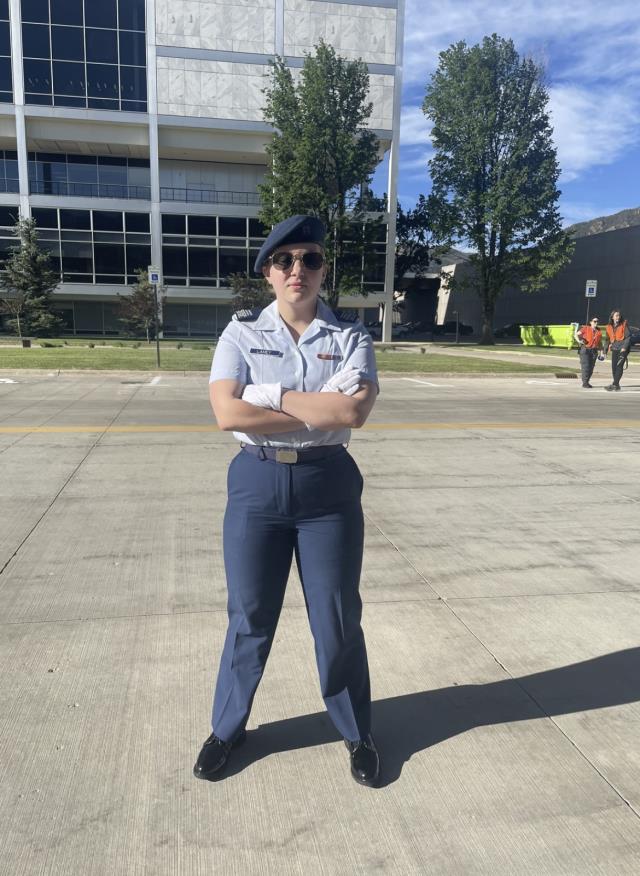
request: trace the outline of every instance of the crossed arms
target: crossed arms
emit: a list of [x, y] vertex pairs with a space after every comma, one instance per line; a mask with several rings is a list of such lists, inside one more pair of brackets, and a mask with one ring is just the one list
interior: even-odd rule
[[248, 433], [275, 434], [295, 431], [309, 427], [325, 431], [329, 431], [345, 428], [360, 428], [366, 421], [377, 398], [377, 387], [372, 381], [360, 380], [352, 389], [352, 394], [324, 386], [322, 392], [299, 392], [283, 387], [281, 391], [267, 389], [278, 385], [265, 385], [265, 393], [254, 393], [252, 403], [243, 399], [244, 385], [234, 380], [217, 380], [210, 384], [210, 400], [216, 419], [221, 430]]

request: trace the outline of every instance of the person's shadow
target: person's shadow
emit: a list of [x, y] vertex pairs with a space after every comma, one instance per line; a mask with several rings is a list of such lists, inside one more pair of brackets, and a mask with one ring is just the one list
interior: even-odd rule
[[[399, 778], [403, 767], [412, 755], [451, 737], [476, 727], [571, 713], [619, 705], [640, 700], [640, 647], [612, 653], [583, 662], [517, 678], [476, 685], [456, 685], [446, 688], [407, 694], [376, 701], [372, 704], [374, 737], [381, 755], [382, 775], [380, 786], [391, 784]], [[248, 732], [246, 742], [234, 752], [221, 778], [238, 773], [252, 763], [274, 753], [335, 742], [341, 740], [325, 711], [266, 724]]]

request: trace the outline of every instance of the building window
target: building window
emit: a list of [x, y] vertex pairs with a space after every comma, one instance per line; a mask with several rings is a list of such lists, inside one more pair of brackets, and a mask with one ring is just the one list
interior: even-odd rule
[[[228, 277], [232, 273], [247, 273], [253, 263], [257, 249], [252, 244], [260, 246], [267, 232], [256, 220], [243, 217], [223, 217], [196, 215], [162, 214], [163, 277], [168, 285], [187, 285], [191, 287], [225, 287], [229, 285]], [[248, 233], [257, 235], [249, 240]]]
[[11, 45], [9, 14], [9, 4], [8, 0], [0, 0], [0, 102], [13, 103], [13, 85], [12, 78]]
[[5, 193], [19, 193], [19, 182], [17, 152], [10, 150], [0, 150], [0, 192]]
[[30, 193], [61, 196], [100, 197], [128, 199], [151, 199], [149, 160], [101, 156], [69, 155], [53, 153], [29, 153], [29, 171]]
[[163, 306], [163, 332], [165, 337], [218, 337], [232, 318], [232, 308], [228, 305], [216, 305], [171, 303]]
[[[145, 25], [144, 0], [21, 0], [25, 103], [120, 111], [147, 112]], [[2, 94], [2, 22], [0, 18], [0, 99]], [[4, 0], [0, 0], [0, 17], [2, 12]]]
[[50, 253], [54, 269], [60, 273], [62, 281], [69, 283], [126, 284], [130, 285], [137, 282], [136, 271], [141, 268], [146, 270], [151, 261], [151, 247], [149, 213], [33, 208], [32, 213], [38, 229], [39, 245]]

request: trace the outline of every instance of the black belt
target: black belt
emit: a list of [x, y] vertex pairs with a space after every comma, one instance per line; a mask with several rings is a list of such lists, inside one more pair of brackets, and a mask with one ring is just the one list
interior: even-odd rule
[[291, 448], [282, 448], [259, 446], [247, 444], [241, 444], [242, 450], [263, 460], [267, 459], [282, 463], [293, 464], [325, 458], [336, 455], [345, 449], [342, 444], [336, 445], [328, 445], [297, 449]]

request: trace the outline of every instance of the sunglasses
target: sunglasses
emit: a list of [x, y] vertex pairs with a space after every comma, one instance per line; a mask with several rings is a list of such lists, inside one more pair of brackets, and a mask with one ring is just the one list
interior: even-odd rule
[[266, 261], [271, 263], [277, 269], [281, 271], [287, 271], [292, 268], [296, 260], [300, 260], [306, 269], [315, 271], [321, 269], [325, 263], [324, 254], [317, 252], [307, 252], [301, 255], [294, 255], [288, 252], [279, 252], [269, 257]]

